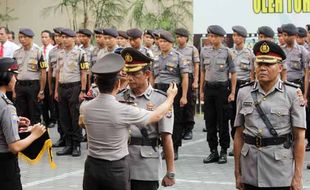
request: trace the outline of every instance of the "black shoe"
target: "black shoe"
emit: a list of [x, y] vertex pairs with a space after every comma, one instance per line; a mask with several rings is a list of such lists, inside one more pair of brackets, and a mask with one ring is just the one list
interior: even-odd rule
[[223, 164], [227, 163], [227, 153], [225, 152], [221, 152], [218, 160], [218, 164]]
[[56, 154], [57, 156], [70, 155], [72, 154], [72, 147], [70, 146], [66, 146], [63, 150], [56, 152]]
[[203, 132], [207, 132], [207, 131], [206, 127], [203, 127]]
[[308, 143], [305, 149], [306, 151], [310, 151], [310, 143]]
[[230, 151], [228, 155], [230, 156], [234, 156], [234, 150]]
[[80, 146], [73, 146], [72, 155], [74, 157], [79, 157], [81, 154]]
[[189, 131], [185, 133], [183, 137], [184, 140], [192, 140], [193, 136], [192, 131]]
[[307, 167], [307, 169], [310, 169], [310, 164], [308, 164]]
[[48, 128], [54, 128], [56, 125], [56, 123], [52, 122], [48, 124], [47, 127]]
[[212, 150], [214, 151], [211, 151], [211, 153], [207, 158], [203, 159], [203, 163], [208, 164], [206, 163], [211, 163], [218, 162], [219, 158], [219, 155], [217, 151], [216, 150]]
[[65, 141], [63, 139], [59, 139], [57, 142], [52, 145], [52, 147], [64, 147], [65, 145]]

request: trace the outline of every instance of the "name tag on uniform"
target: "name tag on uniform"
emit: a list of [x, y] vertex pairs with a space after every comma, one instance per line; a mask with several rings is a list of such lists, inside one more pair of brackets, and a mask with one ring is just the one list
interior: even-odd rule
[[253, 102], [243, 102], [243, 106], [247, 107], [251, 107], [253, 104]]

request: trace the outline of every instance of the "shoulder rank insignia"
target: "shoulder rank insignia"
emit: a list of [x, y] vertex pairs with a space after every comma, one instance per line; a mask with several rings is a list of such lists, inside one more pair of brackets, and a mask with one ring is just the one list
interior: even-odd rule
[[7, 103], [5, 104], [9, 104], [13, 105], [13, 103], [4, 95], [1, 96], [1, 98]]
[[284, 84], [288, 86], [290, 86], [296, 88], [300, 88], [300, 85], [290, 82], [286, 81], [283, 81]]
[[240, 89], [241, 88], [248, 86], [253, 86], [255, 83], [255, 81], [250, 81], [252, 82], [248, 82], [242, 85], [240, 85]]
[[165, 96], [167, 96], [167, 94], [163, 91], [158, 89], [154, 89], [154, 91]]

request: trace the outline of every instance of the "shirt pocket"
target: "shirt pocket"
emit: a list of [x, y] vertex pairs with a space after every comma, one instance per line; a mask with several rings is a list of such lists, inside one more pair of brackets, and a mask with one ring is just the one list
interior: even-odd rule
[[204, 58], [203, 65], [205, 69], [205, 70], [209, 70], [210, 69], [211, 59], [210, 58], [206, 58], [205, 60]]
[[155, 147], [155, 151], [152, 146], [141, 146], [140, 150], [140, 154], [142, 158], [154, 158], [158, 159], [159, 158], [158, 147]]
[[270, 113], [270, 118], [269, 118], [271, 123], [272, 123], [274, 128], [278, 128], [282, 126], [281, 125], [289, 123], [289, 118], [290, 120], [289, 113], [289, 109], [287, 108], [271, 108]]
[[38, 60], [37, 59], [32, 57], [33, 58], [30, 58], [27, 64], [27, 70], [31, 72], [37, 72], [38, 70]]
[[246, 59], [241, 59], [240, 62], [240, 67], [242, 70], [249, 71], [250, 69], [250, 61]]
[[166, 66], [166, 71], [167, 69], [170, 73], [174, 74], [177, 74], [178, 65], [171, 63], [167, 63]]
[[249, 107], [242, 107], [239, 113], [245, 116], [249, 115], [253, 113], [254, 109], [252, 106], [247, 106]]
[[226, 64], [226, 60], [222, 59], [220, 59], [216, 60], [216, 62], [217, 70], [221, 72], [224, 72], [226, 67], [225, 68]]
[[244, 144], [241, 150], [241, 154], [244, 158], [245, 157], [248, 155], [250, 149], [249, 145], [244, 143]]
[[290, 66], [292, 69], [297, 70], [301, 70], [302, 69], [301, 66], [301, 60], [300, 62], [301, 59], [297, 57], [292, 57], [291, 59]]
[[281, 160], [289, 160], [293, 159], [293, 153], [291, 149], [287, 149], [283, 148], [284, 149], [280, 148], [282, 149], [275, 150], [274, 155], [274, 159], [278, 161]]

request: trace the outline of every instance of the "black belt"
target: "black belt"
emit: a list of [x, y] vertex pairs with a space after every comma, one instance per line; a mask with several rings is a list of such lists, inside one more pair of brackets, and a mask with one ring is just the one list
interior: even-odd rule
[[129, 145], [135, 145], [146, 146], [150, 146], [155, 147], [159, 145], [159, 139], [157, 138], [147, 138], [149, 139], [144, 138], [132, 137], [129, 139]]
[[5, 152], [7, 153], [0, 153], [0, 160], [8, 160], [13, 159], [17, 157], [18, 156], [10, 152]]
[[39, 80], [18, 80], [17, 82], [19, 85], [28, 86], [35, 84], [39, 84]]
[[228, 85], [228, 81], [222, 82], [213, 82], [205, 81], [206, 88], [207, 87], [214, 88], [223, 87], [227, 87]]
[[76, 82], [68, 83], [59, 83], [59, 87], [64, 88], [70, 88], [74, 87], [78, 85], [80, 85], [80, 81]]
[[262, 138], [257, 136], [255, 137], [247, 135], [244, 134], [244, 142], [251, 145], [255, 145], [257, 147], [263, 147], [271, 145], [279, 145], [284, 143], [288, 140], [289, 136], [290, 135], [285, 135], [278, 137]]
[[[159, 83], [155, 83], [154, 87], [157, 89], [165, 91], [169, 88], [170, 84]], [[180, 86], [181, 85], [177, 84], [177, 87], [180, 88]]]

